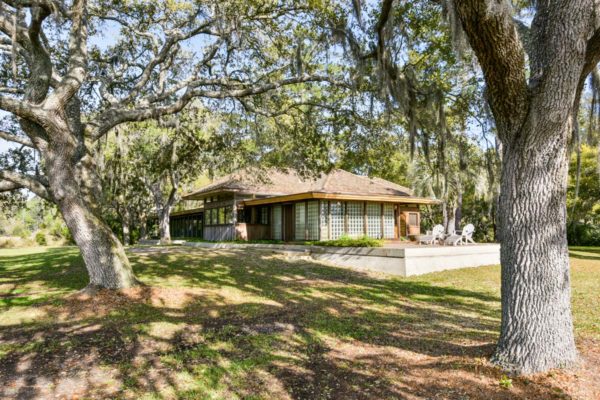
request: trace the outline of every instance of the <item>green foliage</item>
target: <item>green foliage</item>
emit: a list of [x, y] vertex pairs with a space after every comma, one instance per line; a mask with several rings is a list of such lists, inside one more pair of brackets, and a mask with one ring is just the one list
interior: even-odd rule
[[581, 172], [579, 180], [579, 190], [577, 198], [575, 196], [576, 187], [577, 161], [577, 156], [574, 152], [571, 157], [569, 169], [569, 176], [567, 200], [567, 208], [570, 213], [569, 220], [578, 223], [600, 225], [600, 170], [598, 148], [583, 144], [581, 147]]
[[501, 386], [503, 388], [508, 389], [512, 387], [513, 386], [513, 382], [512, 379], [505, 375], [502, 375], [502, 376], [499, 381], [499, 386]]
[[[73, 244], [72, 236], [56, 207], [39, 198], [35, 197], [23, 202], [23, 206], [18, 209], [13, 216], [0, 216], [0, 235], [4, 235], [16, 237], [27, 240], [32, 239], [31, 243], [23, 242], [22, 245], [37, 243], [39, 245], [46, 245], [50, 242], [55, 242], [65, 244]], [[33, 231], [36, 234], [32, 238]]]
[[341, 237], [335, 240], [322, 241], [306, 242], [308, 244], [320, 246], [339, 247], [383, 247], [383, 240], [375, 239], [365, 236], [358, 238], [352, 238], [346, 235], [342, 235]]
[[588, 223], [571, 222], [567, 226], [567, 236], [569, 245], [582, 246], [600, 246], [600, 226]]
[[578, 194], [576, 197], [577, 175], [577, 153], [572, 154], [570, 162], [568, 190], [567, 195], [567, 206], [569, 221], [567, 228], [567, 232], [568, 240], [570, 245], [600, 245], [600, 168], [598, 156], [598, 148], [583, 144], [581, 147], [581, 171], [579, 179], [579, 187]]
[[38, 231], [35, 235], [35, 242], [40, 246], [45, 246], [47, 245], [47, 241], [46, 236], [44, 233], [45, 232]]

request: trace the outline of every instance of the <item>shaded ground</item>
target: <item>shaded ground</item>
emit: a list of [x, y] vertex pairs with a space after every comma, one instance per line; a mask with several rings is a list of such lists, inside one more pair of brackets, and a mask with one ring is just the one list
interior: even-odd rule
[[235, 250], [221, 251], [181, 248], [154, 248], [134, 249], [130, 253], [137, 275], [149, 286], [116, 294], [102, 293], [93, 299], [76, 292], [86, 284], [81, 260], [75, 248], [37, 250], [0, 250], [0, 398], [129, 398], [256, 399], [600, 399], [600, 318], [598, 311], [600, 304], [600, 251], [572, 250], [574, 315], [583, 364], [579, 370], [510, 379], [486, 362], [493, 349], [499, 325], [499, 267], [460, 270], [402, 279], [360, 273], [304, 261], [289, 261], [268, 253]]

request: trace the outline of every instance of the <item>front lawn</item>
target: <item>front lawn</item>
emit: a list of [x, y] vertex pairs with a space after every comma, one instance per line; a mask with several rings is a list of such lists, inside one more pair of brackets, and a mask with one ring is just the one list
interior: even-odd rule
[[499, 325], [499, 266], [442, 272], [408, 279], [356, 272], [301, 260], [291, 261], [267, 252], [243, 250], [211, 250], [170, 247], [146, 247], [129, 251], [137, 275], [147, 286], [117, 294], [101, 292], [95, 299], [77, 293], [87, 282], [77, 248], [61, 248], [0, 250], [0, 398], [116, 398], [147, 399], [169, 398], [202, 399], [519, 399], [595, 398], [600, 392], [596, 376], [600, 376], [600, 249], [576, 248], [571, 249], [574, 316], [578, 341], [585, 362], [584, 369], [511, 379], [486, 362], [497, 340]]

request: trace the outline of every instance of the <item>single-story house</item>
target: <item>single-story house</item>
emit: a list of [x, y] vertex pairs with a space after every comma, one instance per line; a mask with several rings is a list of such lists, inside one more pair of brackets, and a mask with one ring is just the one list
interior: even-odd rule
[[339, 169], [313, 177], [303, 177], [292, 171], [269, 170], [265, 171], [249, 168], [226, 176], [183, 196], [183, 200], [196, 201], [200, 206], [196, 208], [172, 213], [171, 220], [171, 237], [195, 237], [207, 240], [267, 240], [300, 241], [334, 240], [344, 235], [355, 237], [366, 236], [391, 240], [420, 234], [420, 205], [437, 204], [437, 200], [413, 196], [410, 189], [386, 180], [358, 175]]

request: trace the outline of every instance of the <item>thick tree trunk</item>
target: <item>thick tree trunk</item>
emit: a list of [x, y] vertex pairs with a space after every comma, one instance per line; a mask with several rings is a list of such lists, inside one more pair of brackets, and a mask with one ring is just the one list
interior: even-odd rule
[[176, 182], [172, 177], [171, 179], [172, 186], [166, 200], [164, 200], [161, 181], [159, 181], [149, 186], [149, 187], [153, 194], [157, 213], [159, 230], [160, 242], [163, 243], [171, 243], [170, 224], [170, 213], [176, 199], [176, 195], [177, 191]]
[[46, 151], [44, 157], [46, 171], [48, 178], [50, 190], [76, 243], [79, 247], [89, 275], [89, 289], [101, 288], [118, 289], [131, 287], [138, 284], [122, 245], [108, 226], [93, 210], [89, 203], [94, 200], [83, 196], [80, 189], [82, 184], [78, 181], [72, 165], [73, 154], [69, 149], [69, 143]]
[[158, 211], [158, 218], [160, 241], [162, 243], [171, 243], [170, 224], [170, 207], [165, 206]]
[[460, 230], [462, 225], [462, 213], [463, 197], [462, 188], [463, 187], [459, 186], [457, 192], [457, 204], [454, 211], [454, 226], [455, 230]]
[[140, 215], [140, 222], [139, 220], [140, 226], [140, 233], [139, 238], [142, 240], [146, 240], [148, 236], [147, 231], [147, 217], [145, 212], [141, 214]]
[[502, 285], [502, 313], [501, 334], [493, 361], [504, 368], [519, 373], [530, 373], [572, 365], [577, 359], [570, 305], [570, 277], [566, 230], [566, 195], [568, 164], [567, 143], [571, 122], [569, 117], [553, 115], [550, 121], [544, 107], [532, 110], [522, 132], [513, 143], [505, 143], [499, 207], [499, 225], [501, 241]]
[[131, 235], [129, 217], [126, 213], [126, 215], [122, 221], [122, 227], [123, 243], [126, 247], [127, 246], [131, 244]]

